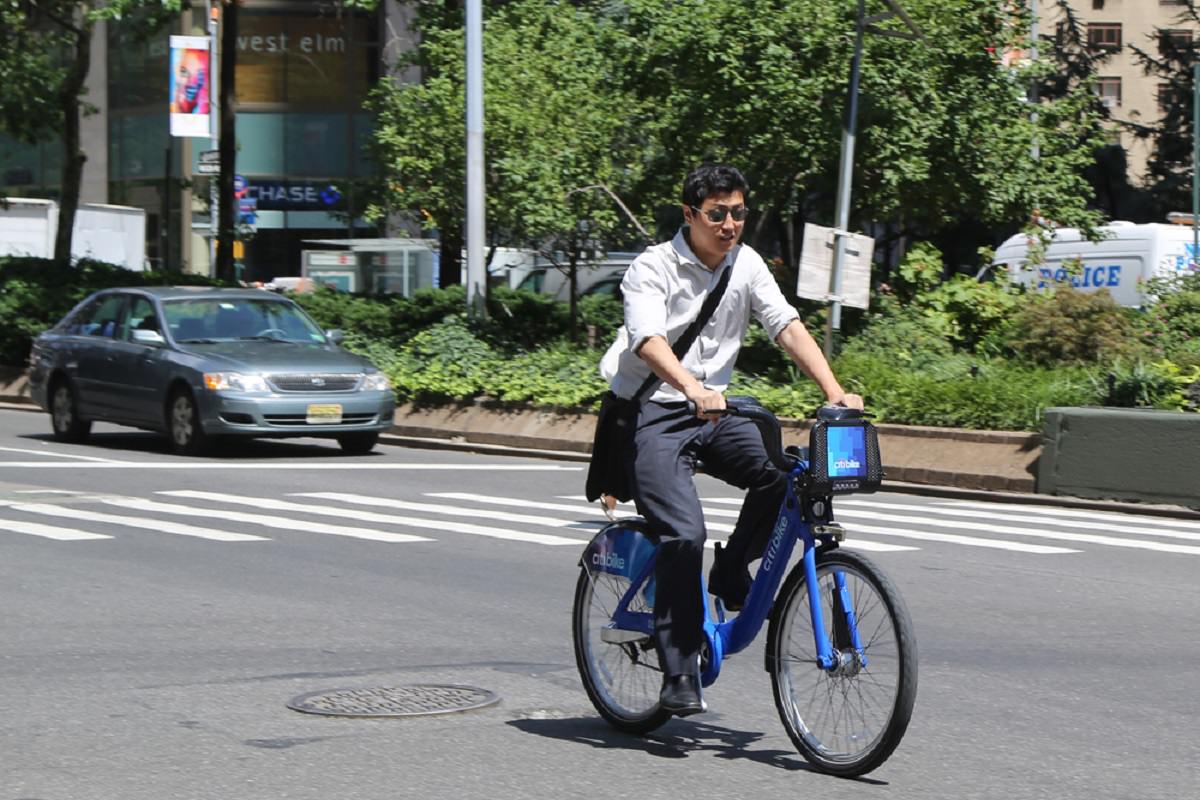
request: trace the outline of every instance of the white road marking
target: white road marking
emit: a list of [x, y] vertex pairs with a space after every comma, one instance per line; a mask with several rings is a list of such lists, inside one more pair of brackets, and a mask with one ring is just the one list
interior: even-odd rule
[[[326, 492], [292, 492], [292, 496], [321, 499], [353, 504], [409, 511], [413, 511], [539, 525], [550, 527], [571, 527], [577, 525], [579, 521], [484, 509], [440, 504], [412, 502], [395, 499], [366, 496], [354, 494]], [[373, 514], [382, 520], [391, 519], [389, 515]]]
[[1077, 553], [1081, 551], [1065, 548], [1000, 540], [971, 537], [961, 535], [933, 533], [888, 527], [861, 525], [857, 523], [847, 527], [848, 544], [854, 540], [850, 538], [859, 532], [875, 535], [891, 536], [971, 546], [1040, 554], [1054, 554]]
[[0, 462], [0, 468], [31, 469], [92, 469], [213, 470], [229, 471], [234, 470], [261, 470], [378, 471], [407, 470], [422, 471], [481, 471], [498, 472], [551, 471], [574, 472], [582, 471], [583, 467], [549, 465], [476, 464], [344, 463], [332, 462], [323, 459], [306, 462], [274, 462], [266, 461], [244, 462], [182, 461], [141, 462], [123, 461], [106, 461], [82, 463], [68, 463], [33, 461], [12, 461]]
[[[1123, 531], [1148, 534], [1200, 541], [1200, 522], [1159, 516], [1133, 513], [1093, 511], [1088, 510], [1002, 503], [989, 504], [959, 501], [937, 503], [933, 507], [943, 513], [963, 513], [969, 511], [977, 511], [992, 517], [1002, 517], [1022, 520], [1039, 518], [1049, 524], [1076, 524], [1091, 529]], [[1051, 517], [1063, 520], [1063, 522], [1052, 522]]]
[[966, 529], [972, 531], [990, 532], [1044, 539], [1096, 544], [1108, 546], [1186, 554], [1200, 555], [1200, 546], [1179, 545], [1134, 539], [1075, 533], [975, 522], [965, 523], [961, 521], [939, 520], [930, 519], [927, 515], [917, 515], [863, 511], [857, 510], [843, 510], [837, 515], [842, 518], [879, 520], [887, 522], [898, 522], [940, 528]]
[[[283, 501], [188, 490], [160, 492], [165, 495], [227, 503], [250, 505], [257, 507], [354, 518], [367, 518], [385, 523], [442, 531], [448, 531], [500, 539], [552, 545], [584, 546], [586, 540], [445, 521], [388, 514], [379, 514]], [[343, 502], [370, 505], [388, 505], [386, 498], [372, 498], [349, 494], [328, 493], [304, 494], [323, 499], [335, 499]]]
[[[512, 497], [497, 497], [470, 493], [448, 492], [446, 493], [427, 493], [427, 496], [505, 506], [533, 508], [568, 511], [581, 513], [588, 512], [604, 517], [603, 510], [595, 503], [583, 506], [520, 500]], [[879, 552], [894, 552], [918, 550], [920, 548], [856, 540], [844, 542], [846, 546]], [[705, 521], [706, 527], [710, 532], [721, 532], [730, 533], [735, 529], [733, 525]], [[704, 508], [704, 516], [737, 516], [737, 512], [714, 513], [714, 509]], [[709, 537], [704, 545], [708, 549], [712, 549], [716, 543], [725, 541]], [[631, 503], [621, 503], [618, 507], [633, 508]], [[578, 496], [569, 496], [561, 499], [586, 499]]]
[[77, 454], [63, 453], [45, 450], [40, 450], [24, 448], [0, 447], [0, 452], [10, 452], [32, 454], [63, 458], [75, 459], [88, 462], [115, 463], [120, 463], [111, 459]]
[[57, 540], [68, 541], [109, 539], [114, 538], [106, 535], [92, 533], [75, 529], [30, 522], [21, 522], [9, 520], [0, 520], [0, 530]]
[[433, 541], [424, 537], [337, 525], [330, 525], [267, 515], [253, 514], [223, 509], [209, 509], [140, 499], [138, 508], [145, 511], [248, 523], [292, 532], [296, 531], [341, 536], [381, 542], [400, 543]]
[[[158, 520], [88, 511], [71, 506], [44, 504], [14, 504], [11, 508], [22, 512], [97, 522], [151, 530], [164, 533], [228, 542], [249, 541], [267, 541], [264, 537], [230, 532]], [[137, 508], [136, 501], [128, 501], [120, 499], [96, 498], [106, 503], [119, 506]]]

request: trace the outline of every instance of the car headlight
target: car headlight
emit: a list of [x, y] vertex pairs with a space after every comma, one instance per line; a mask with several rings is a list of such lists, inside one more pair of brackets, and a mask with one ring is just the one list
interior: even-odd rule
[[380, 372], [375, 373], [370, 373], [366, 374], [360, 387], [360, 391], [377, 391], [390, 390], [391, 386], [390, 382], [386, 376]]
[[204, 373], [204, 383], [206, 388], [213, 391], [252, 392], [267, 392], [269, 389], [264, 378], [260, 375], [246, 374], [231, 372]]

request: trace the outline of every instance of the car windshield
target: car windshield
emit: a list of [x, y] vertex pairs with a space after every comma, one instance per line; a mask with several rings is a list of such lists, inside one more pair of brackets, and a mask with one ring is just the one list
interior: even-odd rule
[[163, 301], [163, 307], [167, 326], [177, 342], [225, 341], [247, 339], [257, 339], [288, 342], [325, 343], [326, 338], [322, 330], [318, 327], [292, 303], [285, 301], [237, 297], [233, 298], [187, 298]]

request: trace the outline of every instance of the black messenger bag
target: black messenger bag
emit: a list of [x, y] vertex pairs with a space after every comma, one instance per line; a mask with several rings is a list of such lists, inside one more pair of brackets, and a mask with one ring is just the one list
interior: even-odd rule
[[[653, 372], [642, 384], [632, 398], [622, 398], [609, 390], [603, 395], [594, 434], [585, 492], [588, 502], [594, 501], [605, 495], [625, 503], [633, 497], [633, 480], [630, 468], [633, 454], [633, 438], [643, 397], [663, 381]], [[675, 355], [681, 361], [694, 342], [700, 331], [707, 323], [725, 291], [733, 266], [729, 263], [715, 288], [706, 298], [697, 317], [683, 333], [672, 348]]]

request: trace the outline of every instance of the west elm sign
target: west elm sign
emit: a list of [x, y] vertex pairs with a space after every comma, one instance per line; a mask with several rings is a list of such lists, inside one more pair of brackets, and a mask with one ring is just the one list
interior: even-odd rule
[[310, 182], [286, 181], [254, 180], [246, 188], [246, 198], [257, 200], [257, 210], [305, 211], [318, 211], [339, 210], [344, 207], [343, 195], [335, 185]]

